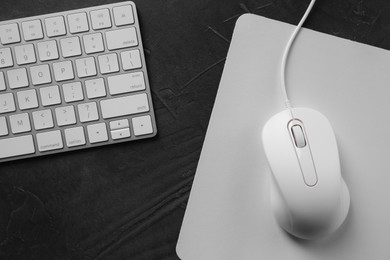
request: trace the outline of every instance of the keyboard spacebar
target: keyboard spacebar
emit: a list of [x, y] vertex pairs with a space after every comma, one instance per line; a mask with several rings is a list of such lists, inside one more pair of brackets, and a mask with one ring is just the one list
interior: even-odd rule
[[35, 153], [35, 149], [33, 140], [32, 135], [25, 135], [27, 136], [22, 136], [4, 139], [0, 139], [0, 159], [6, 158], [23, 155]]
[[130, 115], [139, 113], [148, 112], [149, 110], [149, 106], [147, 96], [144, 92], [141, 94], [126, 96], [102, 100], [100, 104], [101, 105], [102, 115], [104, 119], [111, 118], [121, 116]]

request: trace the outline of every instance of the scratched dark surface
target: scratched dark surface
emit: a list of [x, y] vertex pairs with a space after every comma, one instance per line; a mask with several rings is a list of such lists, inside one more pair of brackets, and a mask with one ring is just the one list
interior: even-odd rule
[[[197, 165], [236, 18], [241, 14], [249, 12], [296, 24], [307, 7], [309, 0], [134, 0], [138, 8], [159, 133], [153, 139], [19, 161], [0, 164], [0, 259], [125, 259], [170, 260], [177, 259], [175, 247], [194, 175]], [[390, 0], [318, 0], [314, 9], [305, 26], [323, 32], [390, 50]], [[0, 0], [0, 20], [4, 20], [116, 2], [109, 0], [33, 0]]]

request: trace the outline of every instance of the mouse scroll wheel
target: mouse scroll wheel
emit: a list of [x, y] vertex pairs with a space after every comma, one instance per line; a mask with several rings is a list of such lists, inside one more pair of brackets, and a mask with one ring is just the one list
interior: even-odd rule
[[295, 144], [297, 148], [302, 148], [306, 146], [306, 142], [302, 127], [299, 125], [293, 125], [291, 128], [292, 133], [294, 138]]

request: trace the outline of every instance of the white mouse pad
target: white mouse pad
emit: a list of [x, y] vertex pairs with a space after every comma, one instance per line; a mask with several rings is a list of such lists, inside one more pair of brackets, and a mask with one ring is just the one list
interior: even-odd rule
[[337, 233], [325, 240], [314, 242], [306, 242], [295, 240], [278, 227], [269, 204], [269, 180], [270, 174], [261, 143], [261, 133], [263, 125], [269, 118], [283, 109], [280, 87], [280, 61], [286, 43], [295, 26], [253, 15], [244, 15], [237, 22], [207, 133], [177, 246], [177, 254], [184, 260], [204, 260], [291, 259], [302, 260], [325, 259], [390, 259], [390, 52], [385, 50], [334, 37], [306, 29], [302, 30], [293, 47], [287, 67], [287, 89], [293, 105], [297, 107], [308, 107], [318, 110], [330, 120], [335, 132], [339, 148], [342, 173], [351, 193], [351, 207], [346, 222]]

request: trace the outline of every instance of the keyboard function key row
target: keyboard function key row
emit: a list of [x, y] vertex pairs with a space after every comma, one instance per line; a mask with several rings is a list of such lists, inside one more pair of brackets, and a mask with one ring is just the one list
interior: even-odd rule
[[[45, 38], [41, 20], [37, 19], [37, 20], [26, 21], [21, 23], [22, 31], [25, 41], [31, 41]], [[83, 12], [67, 15], [67, 20], [70, 33], [74, 34], [78, 33], [87, 32], [90, 30], [88, 20], [87, 13]], [[56, 16], [44, 19], [44, 24], [46, 31], [47, 37], [54, 37], [66, 35], [66, 30], [65, 21], [63, 16]], [[104, 29], [112, 27], [110, 9], [98, 9], [90, 12], [90, 16], [92, 29], [97, 30]], [[3, 45], [21, 42], [19, 27], [17, 23], [10, 23], [12, 24], [0, 25], [0, 41]], [[134, 15], [131, 5], [125, 5], [120, 7], [116, 7], [112, 9], [115, 26], [130, 25], [134, 23]]]

